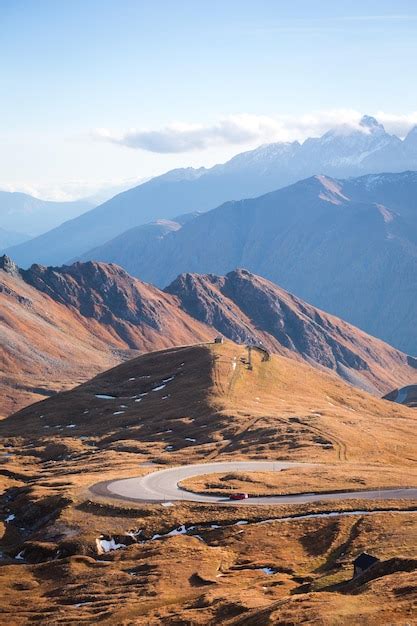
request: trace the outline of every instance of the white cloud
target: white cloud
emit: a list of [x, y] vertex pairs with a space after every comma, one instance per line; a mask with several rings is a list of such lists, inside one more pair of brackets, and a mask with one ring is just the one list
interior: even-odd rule
[[142, 177], [140, 178], [131, 178], [89, 181], [91, 180], [75, 180], [60, 182], [41, 182], [39, 181], [34, 183], [20, 182], [9, 183], [0, 181], [0, 190], [11, 192], [22, 192], [44, 200], [61, 201], [71, 201], [80, 199], [91, 198], [92, 203], [96, 202], [102, 202], [120, 192], [133, 187], [147, 180]]
[[375, 116], [385, 127], [387, 131], [400, 137], [404, 137], [412, 127], [417, 125], [417, 111], [407, 114], [392, 114], [380, 111], [375, 114]]
[[[334, 127], [340, 127], [342, 131], [358, 127], [362, 114], [358, 111], [350, 109], [335, 109], [296, 116], [290, 115], [280, 115], [272, 117], [262, 115], [238, 114], [225, 117], [210, 125], [179, 123], [172, 123], [159, 130], [139, 129], [131, 129], [123, 133], [115, 133], [105, 128], [94, 131], [93, 136], [97, 139], [136, 149], [157, 153], [180, 153], [206, 150], [214, 147], [259, 145], [263, 143], [283, 141], [303, 140], [308, 137], [319, 136]], [[409, 114], [392, 114], [379, 111], [375, 116], [389, 131], [403, 137], [413, 125], [417, 124], [417, 112]]]
[[206, 149], [214, 146], [237, 145], [260, 140], [268, 141], [272, 137], [277, 137], [281, 132], [280, 122], [266, 116], [261, 116], [245, 114], [240, 114], [224, 118], [211, 125], [203, 125], [180, 123], [173, 123], [159, 130], [142, 130], [132, 129], [122, 134], [116, 134], [106, 129], [100, 129], [94, 132], [95, 137], [132, 148], [141, 149], [152, 152], [163, 153], [175, 153]]

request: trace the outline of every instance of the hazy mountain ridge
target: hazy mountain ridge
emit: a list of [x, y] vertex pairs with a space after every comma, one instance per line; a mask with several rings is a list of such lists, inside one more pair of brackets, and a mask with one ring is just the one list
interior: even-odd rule
[[298, 142], [269, 144], [236, 156], [226, 163], [207, 169], [186, 168], [174, 170], [120, 194], [92, 210], [29, 243], [14, 247], [7, 252], [24, 268], [35, 262], [47, 264], [59, 264], [80, 256], [129, 229], [157, 219], [171, 219], [176, 215], [187, 212], [209, 210], [228, 200], [236, 200], [258, 196], [285, 186], [312, 175], [320, 173], [340, 178], [387, 171], [396, 172], [417, 169], [417, 134], [414, 129], [402, 140], [385, 132], [384, 128], [373, 118], [365, 116], [358, 128], [343, 127], [330, 131], [321, 137], [308, 139], [302, 145]]
[[414, 285], [417, 272], [417, 172], [366, 175], [355, 179], [340, 180], [317, 176], [254, 199], [229, 202], [190, 221], [179, 230], [168, 234], [152, 249], [148, 247], [145, 256], [138, 245], [126, 268], [145, 280], [161, 286], [166, 285], [183, 272], [224, 274], [237, 267], [243, 267], [270, 280], [316, 306], [338, 316], [409, 353], [417, 352], [413, 318], [417, 303]]
[[169, 233], [177, 231], [186, 223], [201, 214], [197, 212], [194, 212], [180, 216], [177, 216], [171, 220], [165, 220], [161, 219], [151, 223], [138, 226], [128, 230], [106, 243], [71, 261], [86, 261], [93, 260], [108, 263], [115, 263], [122, 266], [131, 274], [135, 275], [137, 268], [137, 252], [139, 248], [142, 256], [155, 253], [155, 249]]
[[67, 220], [74, 218], [87, 211], [95, 206], [94, 202], [87, 199], [83, 200], [67, 201], [51, 201], [43, 200], [21, 192], [9, 192], [0, 190], [0, 227], [10, 231], [20, 232], [28, 236], [33, 237], [37, 236], [59, 225]]
[[12, 231], [4, 229], [5, 228], [0, 227], [0, 252], [6, 248], [11, 246], [20, 244], [30, 239], [28, 235], [16, 231]]

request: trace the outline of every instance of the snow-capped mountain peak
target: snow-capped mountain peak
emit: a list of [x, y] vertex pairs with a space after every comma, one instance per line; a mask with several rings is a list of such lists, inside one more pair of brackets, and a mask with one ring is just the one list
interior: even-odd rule
[[374, 132], [384, 133], [386, 132], [384, 126], [380, 123], [372, 116], [364, 115], [359, 122], [359, 126], [369, 132], [376, 133]]

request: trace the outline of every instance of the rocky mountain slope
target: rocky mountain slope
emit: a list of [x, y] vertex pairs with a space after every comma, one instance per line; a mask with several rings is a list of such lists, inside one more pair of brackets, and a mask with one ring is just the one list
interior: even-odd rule
[[238, 343], [257, 343], [273, 352], [302, 358], [315, 366], [319, 365], [332, 370], [349, 382], [377, 394], [386, 391], [389, 377], [397, 378], [401, 376], [410, 381], [417, 380], [417, 361], [341, 320], [310, 305], [269, 281], [244, 270], [236, 270], [224, 276], [189, 274], [181, 274], [165, 291], [178, 297], [183, 310], [193, 317], [216, 329], [225, 336]]
[[88, 376], [125, 358], [135, 350], [143, 351], [210, 340], [219, 333], [240, 343], [262, 343], [272, 351], [331, 370], [353, 384], [379, 395], [393, 388], [414, 382], [416, 375], [414, 360], [338, 319], [318, 310], [267, 281], [242, 270], [233, 272], [224, 277], [189, 275], [180, 276], [165, 292], [130, 276], [121, 267], [100, 263], [77, 263], [59, 268], [34, 265], [28, 270], [20, 270], [7, 256], [0, 259], [1, 345], [3, 399], [0, 414], [5, 414], [37, 398], [81, 381]]
[[415, 283], [417, 272], [417, 172], [374, 175], [344, 181], [317, 176], [255, 199], [227, 203], [192, 220], [176, 231], [168, 234], [151, 250], [148, 246], [146, 257], [138, 245], [135, 257], [129, 259], [128, 269], [143, 279], [159, 285], [166, 285], [180, 273], [188, 272], [224, 274], [240, 266], [269, 279], [316, 306], [339, 316], [358, 327], [409, 353], [417, 353], [417, 345], [413, 312], [417, 307]]
[[176, 298], [132, 278], [119, 268], [90, 263], [60, 270], [35, 266], [23, 274], [6, 256], [0, 259], [0, 416], [4, 416], [24, 405], [74, 385], [88, 378], [93, 374], [132, 356], [135, 352], [204, 340], [213, 337], [212, 331], [180, 310]]
[[[368, 624], [411, 621], [416, 570], [415, 521], [413, 502], [340, 500], [310, 504], [249, 506], [171, 502], [150, 504], [101, 496], [91, 487], [99, 482], [141, 475], [178, 464], [260, 458], [305, 461], [314, 465], [283, 472], [279, 493], [305, 492], [307, 475], [311, 491], [407, 486], [415, 483], [416, 415], [411, 409], [377, 399], [304, 363], [276, 355], [266, 361], [256, 352], [249, 370], [245, 348], [228, 343], [221, 345], [185, 347], [146, 354], [103, 373], [75, 389], [28, 407], [0, 423], [3, 479], [7, 490], [0, 502], [4, 533], [0, 541], [1, 608], [6, 620], [22, 625], [31, 621], [73, 624], [99, 622], [150, 624], [257, 624], [270, 617], [275, 622], [299, 623], [308, 614], [317, 624], [337, 621], [346, 626], [365, 614]], [[377, 568], [352, 582], [353, 560], [366, 549], [381, 560]]]
[[226, 201], [258, 196], [315, 174], [323, 174], [336, 177], [358, 176], [363, 174], [417, 169], [417, 133], [414, 128], [404, 140], [390, 134], [373, 118], [365, 115], [357, 128], [340, 127], [328, 132], [321, 137], [307, 139], [302, 145], [298, 142], [269, 144], [238, 155], [226, 163], [210, 168], [174, 170], [118, 195], [91, 211], [30, 242], [15, 247], [7, 252], [23, 267], [28, 267], [31, 263], [60, 264], [83, 254], [129, 229], [156, 219], [169, 219], [184, 212], [209, 210]]

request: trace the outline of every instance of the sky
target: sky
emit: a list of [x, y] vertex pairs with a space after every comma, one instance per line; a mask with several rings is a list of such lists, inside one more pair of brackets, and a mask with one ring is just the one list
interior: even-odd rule
[[27, 191], [44, 198], [69, 199], [89, 195], [104, 187], [126, 186], [176, 167], [207, 166], [223, 162], [235, 154], [271, 141], [289, 141], [319, 134], [340, 123], [355, 124], [363, 113], [376, 115], [389, 131], [403, 136], [417, 120], [417, 2], [401, 0], [256, 0], [59, 0], [0, 0], [0, 189]]

